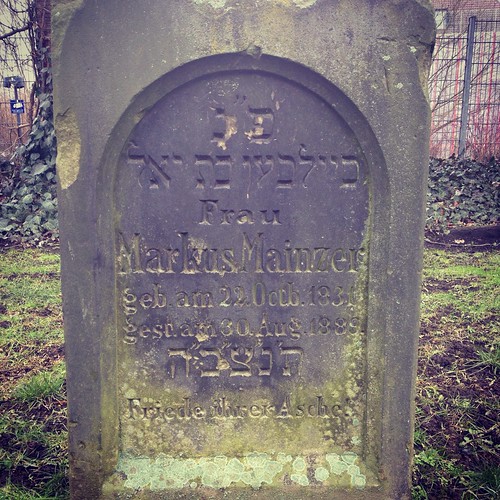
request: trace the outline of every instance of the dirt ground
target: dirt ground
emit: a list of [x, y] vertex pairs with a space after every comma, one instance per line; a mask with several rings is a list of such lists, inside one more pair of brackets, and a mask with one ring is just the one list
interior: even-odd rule
[[440, 248], [452, 251], [467, 251], [467, 252], [500, 250], [500, 224], [478, 227], [471, 227], [467, 226], [451, 229], [449, 233], [443, 235], [430, 232], [427, 232], [425, 236], [425, 246], [431, 248]]
[[[415, 442], [416, 464], [414, 475], [414, 484], [421, 486], [425, 494], [413, 498], [446, 499], [500, 498], [499, 456], [500, 428], [498, 417], [498, 403], [500, 399], [500, 387], [497, 370], [498, 358], [490, 357], [493, 362], [485, 363], [478, 359], [478, 351], [495, 353], [495, 333], [498, 329], [498, 318], [492, 314], [478, 319], [466, 316], [451, 305], [439, 308], [429, 317], [423, 318], [420, 331], [416, 410], [417, 430]], [[444, 235], [426, 233], [425, 244], [427, 248], [474, 254], [478, 252], [492, 252], [500, 250], [500, 225], [475, 228], [466, 227], [455, 229]], [[480, 290], [476, 278], [464, 276], [456, 279], [424, 279], [422, 291], [435, 297], [442, 293], [460, 293], [465, 290], [469, 293]]]

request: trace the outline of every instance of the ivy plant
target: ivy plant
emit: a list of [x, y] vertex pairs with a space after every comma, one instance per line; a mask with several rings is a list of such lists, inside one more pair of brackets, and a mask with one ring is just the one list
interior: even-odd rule
[[52, 95], [48, 93], [39, 95], [39, 111], [32, 127], [27, 143], [18, 148], [12, 161], [3, 163], [0, 167], [2, 171], [1, 181], [2, 197], [2, 203], [0, 211], [0, 238], [12, 242], [28, 241], [34, 243], [58, 238], [56, 182], [56, 140], [53, 122], [53, 112]]
[[447, 233], [451, 227], [462, 225], [480, 225], [497, 224], [500, 220], [500, 159], [492, 158], [488, 163], [483, 163], [473, 160], [467, 159], [459, 160], [452, 157], [448, 159], [431, 159], [428, 186], [427, 219], [426, 229], [440, 233]]

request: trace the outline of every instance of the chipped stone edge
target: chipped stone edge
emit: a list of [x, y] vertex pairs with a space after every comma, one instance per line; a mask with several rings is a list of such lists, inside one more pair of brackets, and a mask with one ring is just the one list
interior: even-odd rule
[[[64, 190], [68, 188], [74, 183], [78, 176], [80, 168], [81, 148], [80, 134], [76, 114], [70, 109], [63, 111], [56, 109], [60, 107], [56, 86], [54, 93], [56, 135], [58, 139], [58, 143], [56, 163], [56, 169], [61, 188]], [[74, 15], [79, 10], [84, 6], [85, 0], [55, 0], [52, 9], [52, 50], [53, 72], [56, 80], [60, 67], [60, 59], [65, 37]]]
[[63, 113], [58, 113], [55, 122], [58, 141], [57, 160], [57, 174], [59, 178], [60, 185], [63, 190], [67, 189], [75, 182], [78, 177], [80, 168], [81, 148], [81, 142], [79, 129], [76, 115], [72, 109], [68, 109]]

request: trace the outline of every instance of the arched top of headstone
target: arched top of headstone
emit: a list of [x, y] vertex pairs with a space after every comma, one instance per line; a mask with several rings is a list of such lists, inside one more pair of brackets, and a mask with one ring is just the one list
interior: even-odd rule
[[[193, 145], [196, 140], [207, 141], [213, 153], [221, 155], [233, 149], [244, 155], [279, 148], [280, 142], [288, 142], [293, 135], [296, 139], [296, 153], [308, 156], [307, 135], [320, 142], [349, 136], [353, 142], [351, 146], [367, 152], [366, 167], [372, 169], [374, 178], [371, 182], [376, 184], [379, 191], [388, 195], [389, 188], [384, 157], [376, 138], [367, 120], [347, 95], [322, 76], [301, 65], [288, 60], [260, 53], [258, 46], [239, 54], [221, 54], [200, 59], [182, 66], [162, 76], [137, 95], [118, 122], [108, 142], [101, 166], [102, 181], [106, 182], [111, 164], [123, 150], [124, 135], [129, 135], [127, 150], [133, 156], [138, 154], [137, 135], [156, 119], [158, 123], [151, 132], [142, 133], [144, 142], [166, 145], [154, 134], [168, 109], [175, 113], [176, 127], [171, 129], [168, 140], [176, 142], [178, 147]], [[320, 159], [309, 173], [303, 173], [310, 180], [319, 169]], [[205, 106], [207, 112], [201, 117], [196, 115], [197, 107]], [[313, 117], [320, 109], [324, 111], [322, 117], [327, 123]], [[309, 126], [304, 126], [304, 119], [309, 119]], [[156, 162], [163, 161], [157, 156]], [[334, 123], [335, 130], [329, 128]], [[202, 136], [195, 131], [202, 131]]]

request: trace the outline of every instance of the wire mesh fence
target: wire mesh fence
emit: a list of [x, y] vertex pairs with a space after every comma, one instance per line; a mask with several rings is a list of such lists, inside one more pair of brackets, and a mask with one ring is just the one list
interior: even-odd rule
[[459, 33], [438, 33], [430, 79], [430, 95], [432, 114], [431, 143], [431, 156], [443, 158], [458, 155], [481, 160], [486, 160], [493, 156], [500, 157], [500, 21], [492, 20], [480, 20], [470, 17], [467, 31]]
[[[15, 53], [17, 57], [2, 57], [0, 85], [2, 83], [0, 94], [0, 155], [5, 158], [11, 156], [17, 147], [26, 140], [31, 128], [35, 103], [35, 99], [33, 91], [34, 81], [28, 38], [24, 35], [11, 38], [9, 43], [16, 47]], [[9, 87], [5, 87], [5, 80], [14, 77], [22, 77], [23, 87], [12, 83]], [[18, 107], [11, 106], [11, 100], [22, 101], [22, 113]]]

